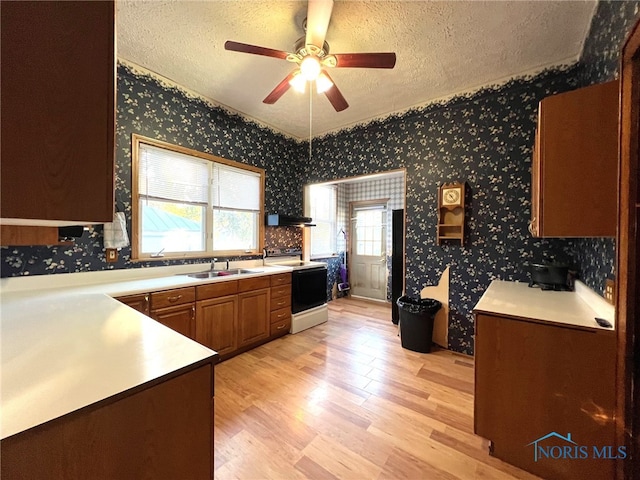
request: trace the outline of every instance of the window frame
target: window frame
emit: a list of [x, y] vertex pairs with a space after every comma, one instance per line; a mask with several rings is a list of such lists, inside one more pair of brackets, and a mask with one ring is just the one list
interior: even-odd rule
[[[131, 208], [132, 212], [131, 243], [131, 261], [146, 261], [194, 258], [206, 258], [218, 256], [244, 256], [261, 254], [264, 248], [264, 240], [265, 228], [264, 224], [265, 212], [265, 170], [261, 168], [209, 154], [163, 141], [150, 138], [137, 134], [132, 134], [131, 171]], [[138, 181], [139, 173], [139, 162], [140, 146], [143, 144], [167, 150], [235, 168], [259, 174], [260, 178], [260, 195], [257, 232], [258, 237], [256, 248], [251, 250], [209, 250], [212, 241], [213, 227], [213, 206], [210, 195], [205, 211], [205, 251], [167, 252], [161, 257], [152, 257], [150, 253], [141, 253], [141, 222], [139, 206], [140, 202], [140, 193]]]
[[[325, 221], [324, 219], [320, 220], [312, 215], [311, 194], [312, 187], [317, 187], [332, 188], [334, 191], [334, 197], [335, 203], [333, 211], [333, 218], [332, 227], [334, 235], [330, 239], [330, 248], [334, 250], [330, 252], [313, 253], [313, 236], [314, 230], [311, 231], [308, 237], [309, 239], [309, 251], [310, 259], [319, 259], [335, 257], [337, 254], [337, 246], [338, 204], [338, 196], [337, 185], [333, 184], [312, 184], [305, 186], [305, 215], [312, 217], [313, 222], [317, 225], [319, 221]], [[312, 229], [317, 227], [311, 227]]]

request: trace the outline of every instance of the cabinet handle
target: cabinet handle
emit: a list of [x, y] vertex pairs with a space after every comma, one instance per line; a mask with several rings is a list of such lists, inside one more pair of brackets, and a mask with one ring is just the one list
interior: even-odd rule
[[195, 306], [193, 306], [191, 310], [191, 320], [194, 320], [195, 318]]
[[182, 298], [182, 297], [181, 293], [180, 295], [169, 297], [167, 297], [167, 300], [171, 303], [173, 303], [177, 301]]
[[283, 325], [277, 326], [278, 331], [279, 330], [285, 328], [286, 325], [284, 323]]
[[278, 306], [286, 304], [285, 303], [285, 301], [282, 301], [277, 303]]
[[278, 315], [277, 318], [282, 318], [287, 315], [284, 313], [282, 313]]
[[149, 304], [149, 296], [148, 294], [144, 296], [144, 301], [147, 307]]

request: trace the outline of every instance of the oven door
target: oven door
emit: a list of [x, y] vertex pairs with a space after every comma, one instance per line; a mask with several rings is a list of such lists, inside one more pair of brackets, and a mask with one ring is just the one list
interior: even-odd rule
[[323, 267], [311, 268], [295, 270], [292, 273], [292, 313], [299, 313], [312, 308], [325, 304], [327, 300], [327, 269]]

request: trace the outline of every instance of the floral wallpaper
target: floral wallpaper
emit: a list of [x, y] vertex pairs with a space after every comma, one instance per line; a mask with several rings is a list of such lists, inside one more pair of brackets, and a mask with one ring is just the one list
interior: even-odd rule
[[[573, 245], [570, 240], [532, 239], [527, 230], [527, 222], [530, 217], [530, 162], [536, 118], [537, 102], [549, 94], [574, 88], [578, 85], [575, 66], [547, 71], [535, 77], [518, 79], [440, 104], [433, 104], [316, 139], [314, 159], [306, 165], [302, 183], [312, 183], [406, 168], [406, 222], [407, 294], [417, 297], [424, 285], [437, 283], [440, 274], [447, 265], [451, 265], [450, 332], [450, 349], [473, 354], [473, 318], [471, 310], [493, 278], [528, 280], [526, 262], [549, 260], [571, 262]], [[455, 180], [466, 181], [468, 186], [467, 213], [468, 236], [464, 247], [453, 245], [437, 246], [435, 240], [437, 189], [440, 183]]]
[[[266, 169], [266, 184], [265, 191], [266, 211], [288, 214], [300, 214], [303, 205], [296, 177], [290, 174], [291, 166], [298, 161], [301, 144], [272, 130], [253, 123], [197, 97], [190, 96], [177, 86], [163, 83], [155, 77], [137, 72], [130, 65], [118, 64], [116, 129], [116, 203], [124, 210], [128, 220], [128, 231], [131, 232], [131, 134], [135, 133]], [[102, 225], [95, 225], [71, 246], [2, 247], [1, 277], [56, 273], [66, 273], [125, 268], [141, 268], [186, 263], [200, 263], [209, 259], [179, 260], [167, 260], [148, 262], [130, 262], [131, 247], [123, 248], [119, 253], [118, 262], [106, 263], [102, 242]], [[293, 232], [270, 232], [266, 234], [269, 242], [282, 243], [284, 247], [300, 242]], [[248, 259], [261, 257], [244, 256], [240, 258]], [[234, 260], [241, 257], [229, 257]]]
[[[617, 71], [617, 53], [628, 30], [638, 17], [638, 2], [599, 1], [579, 64], [553, 68], [534, 76], [518, 78], [443, 102], [430, 104], [315, 139], [313, 159], [307, 159], [306, 145], [189, 94], [183, 90], [122, 64], [118, 66], [116, 181], [116, 197], [130, 220], [131, 208], [130, 136], [137, 133], [266, 169], [266, 210], [294, 214], [302, 213], [302, 185], [403, 168], [407, 169], [406, 198], [406, 281], [408, 294], [417, 297], [422, 286], [435, 283], [444, 267], [451, 266], [449, 348], [472, 355], [474, 347], [472, 309], [492, 279], [528, 280], [526, 263], [544, 261], [576, 263], [585, 281], [598, 291], [603, 275], [612, 273], [616, 247], [611, 239], [534, 239], [526, 231], [530, 213], [530, 162], [538, 101], [545, 96], [613, 78]], [[130, 262], [130, 249], [122, 249], [117, 263], [105, 264], [101, 226], [93, 226], [72, 246], [40, 247], [2, 247], [1, 277], [164, 265], [175, 262]], [[443, 182], [457, 180], [467, 182], [466, 210], [468, 234], [464, 245], [436, 245], [435, 236], [437, 186]], [[288, 247], [300, 241], [294, 232], [275, 230], [266, 232], [268, 246]], [[330, 258], [330, 273], [335, 276], [342, 259]]]
[[[580, 61], [581, 69], [579, 75], [584, 86], [613, 80], [618, 77], [619, 63], [619, 55], [625, 39], [634, 24], [640, 17], [640, 1], [600, 1], [593, 18], [589, 34], [586, 39]], [[615, 239], [599, 238], [575, 239], [575, 248], [574, 259], [582, 280], [598, 293], [603, 294], [605, 279], [615, 276], [615, 264], [616, 258]]]
[[276, 227], [265, 227], [265, 249], [272, 249], [301, 248], [302, 244], [302, 229], [298, 227], [280, 226]]

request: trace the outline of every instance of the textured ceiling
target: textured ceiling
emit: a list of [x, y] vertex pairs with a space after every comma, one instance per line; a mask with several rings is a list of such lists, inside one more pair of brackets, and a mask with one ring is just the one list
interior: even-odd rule
[[[578, 59], [596, 5], [596, 1], [444, 1], [352, 1], [336, 0], [326, 38], [333, 53], [394, 51], [398, 55], [394, 70], [370, 69], [331, 69], [331, 75], [351, 107], [337, 114], [324, 95], [312, 95], [312, 131], [314, 136], [487, 85], [503, 82], [514, 76], [533, 73], [552, 65], [572, 63]], [[205, 1], [144, 1], [118, 0], [117, 7], [118, 57], [161, 75], [173, 82], [257, 121], [296, 138], [308, 138], [310, 131], [310, 95], [297, 93], [291, 88], [275, 105], [266, 105], [261, 101], [294, 67], [285, 60], [225, 51], [223, 42], [230, 40], [292, 52], [294, 41], [303, 35], [301, 24], [306, 15], [306, 1], [247, 0]]]

